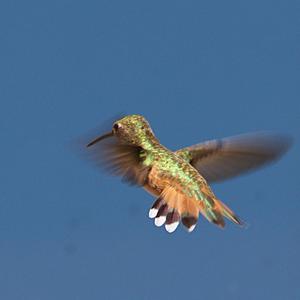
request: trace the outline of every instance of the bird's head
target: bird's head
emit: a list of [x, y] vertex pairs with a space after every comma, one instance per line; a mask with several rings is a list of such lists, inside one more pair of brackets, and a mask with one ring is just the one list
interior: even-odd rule
[[123, 143], [142, 147], [147, 148], [147, 144], [152, 141], [157, 141], [150, 126], [146, 119], [140, 115], [128, 115], [114, 122], [111, 131], [100, 136], [95, 139], [86, 146], [89, 147], [102, 140], [111, 137], [115, 137]]

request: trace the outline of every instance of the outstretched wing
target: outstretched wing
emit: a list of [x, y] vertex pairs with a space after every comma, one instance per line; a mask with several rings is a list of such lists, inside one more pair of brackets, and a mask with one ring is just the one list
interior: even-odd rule
[[236, 136], [223, 139], [209, 141], [181, 149], [175, 152], [175, 153], [183, 158], [196, 168], [203, 177], [210, 183], [224, 180], [253, 170], [268, 164], [280, 158], [289, 148], [291, 144], [291, 138], [286, 136], [263, 132], [255, 133]]

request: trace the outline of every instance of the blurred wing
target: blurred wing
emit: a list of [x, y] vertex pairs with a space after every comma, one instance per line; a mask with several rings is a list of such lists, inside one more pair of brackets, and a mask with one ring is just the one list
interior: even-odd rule
[[146, 184], [147, 178], [150, 171], [150, 167], [143, 164], [146, 153], [144, 149], [140, 147], [121, 143], [114, 135], [98, 143], [94, 144], [86, 149], [86, 158], [91, 161], [95, 164], [105, 168], [107, 170], [114, 175], [121, 176], [123, 180], [130, 184], [142, 185]]
[[262, 132], [251, 134], [241, 135], [218, 140], [213, 140], [181, 149], [175, 152], [175, 153], [191, 163], [208, 182], [218, 182], [253, 170], [268, 164], [278, 159], [287, 151], [291, 144], [291, 139], [285, 136]]

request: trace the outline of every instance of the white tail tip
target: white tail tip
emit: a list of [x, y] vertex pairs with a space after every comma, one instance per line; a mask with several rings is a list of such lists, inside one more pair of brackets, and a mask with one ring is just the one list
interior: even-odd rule
[[159, 211], [155, 208], [151, 208], [149, 211], [149, 218], [155, 218], [158, 212]]
[[159, 227], [163, 225], [164, 224], [166, 220], [166, 216], [161, 216], [157, 218], [156, 217], [154, 222], [155, 224], [155, 225]]
[[196, 225], [195, 223], [194, 225], [192, 225], [189, 229], [188, 227], [188, 232], [191, 232], [195, 229]]
[[174, 232], [178, 226], [179, 224], [179, 222], [175, 222], [171, 224], [166, 224], [165, 227], [166, 231], [170, 233]]

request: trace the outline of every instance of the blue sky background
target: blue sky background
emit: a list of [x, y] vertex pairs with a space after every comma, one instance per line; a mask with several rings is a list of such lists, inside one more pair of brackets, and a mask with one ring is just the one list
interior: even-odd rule
[[[300, 106], [299, 101], [300, 1], [73, 1], [7, 1], [0, 2], [0, 136], [1, 140], [0, 199], [0, 299], [10, 300], [153, 299], [300, 299], [300, 225], [299, 144]], [[215, 193], [251, 225], [245, 230], [230, 224], [223, 231], [201, 219], [195, 231], [190, 235], [181, 228], [171, 235], [155, 227], [147, 215], [153, 199], [144, 190], [125, 186], [119, 180], [93, 168], [80, 159], [67, 146], [71, 140], [119, 112], [145, 114], [163, 144], [174, 149], [212, 138], [259, 130], [274, 130], [290, 134], [296, 139], [293, 148], [279, 163], [256, 173], [213, 186]]]

